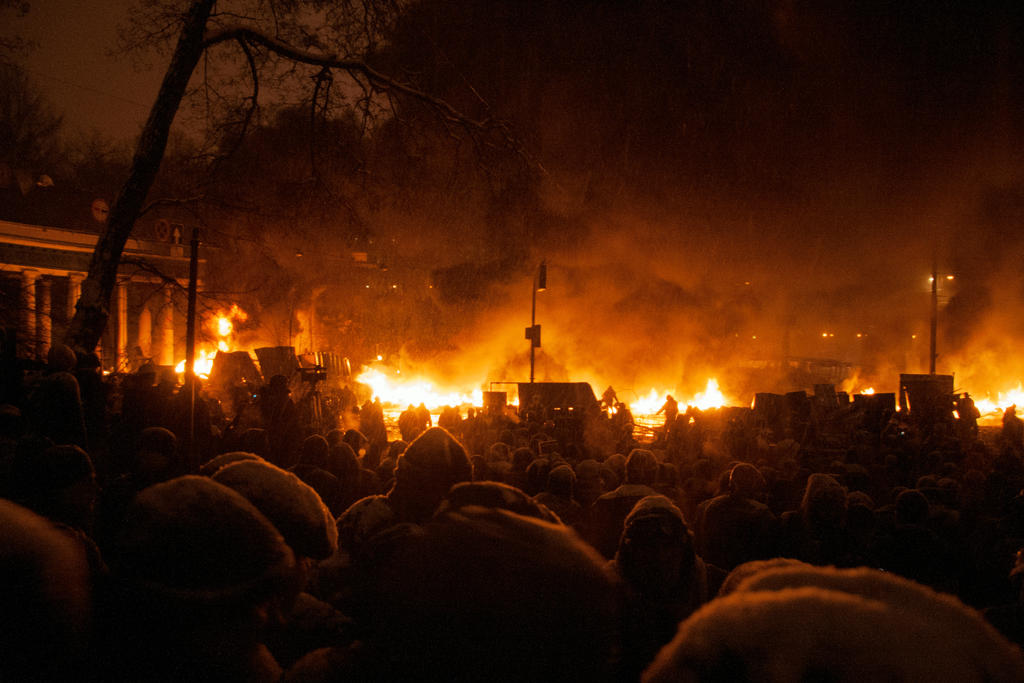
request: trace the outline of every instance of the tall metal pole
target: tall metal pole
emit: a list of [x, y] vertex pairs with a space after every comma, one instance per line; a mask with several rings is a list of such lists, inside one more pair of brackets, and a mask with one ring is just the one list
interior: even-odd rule
[[937, 291], [938, 276], [937, 269], [937, 258], [933, 258], [933, 262], [931, 286], [931, 306], [930, 337], [929, 374], [936, 375], [937, 345], [937, 332], [938, 300]]
[[536, 312], [536, 297], [537, 291], [546, 291], [546, 261], [542, 261], [535, 275], [532, 286], [531, 326], [527, 331], [527, 337], [530, 341], [530, 383], [534, 383], [535, 353], [535, 348], [540, 346], [540, 329], [535, 320]]
[[535, 356], [536, 338], [536, 325], [535, 321], [536, 307], [537, 279], [536, 281], [536, 274], [532, 282], [532, 296], [531, 319], [530, 357], [530, 375], [529, 379], [530, 383], [534, 383]]
[[185, 389], [188, 397], [188, 421], [186, 438], [187, 456], [187, 462], [191, 471], [198, 467], [195, 437], [195, 420], [196, 380], [194, 367], [195, 357], [197, 293], [198, 269], [199, 228], [195, 227], [192, 232], [189, 275], [186, 338]]

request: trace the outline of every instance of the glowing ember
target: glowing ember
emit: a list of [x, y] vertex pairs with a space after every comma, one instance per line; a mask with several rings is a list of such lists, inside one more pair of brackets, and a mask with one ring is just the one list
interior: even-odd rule
[[438, 389], [429, 379], [403, 376], [398, 370], [383, 371], [376, 368], [367, 368], [357, 377], [357, 381], [371, 387], [374, 396], [380, 398], [382, 403], [403, 407], [423, 403], [429, 410], [436, 410], [444, 406], [461, 406], [466, 405], [481, 406], [483, 402], [483, 391], [479, 389], [468, 391]]

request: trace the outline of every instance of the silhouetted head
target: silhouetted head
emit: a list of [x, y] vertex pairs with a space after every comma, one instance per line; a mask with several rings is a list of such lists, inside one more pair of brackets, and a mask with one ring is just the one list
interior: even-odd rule
[[464, 447], [446, 430], [440, 427], [430, 427], [413, 440], [398, 459], [395, 474], [395, 483], [389, 497], [401, 521], [423, 522], [430, 517], [444, 496], [454, 484], [472, 479], [472, 470], [468, 455]]
[[756, 467], [748, 463], [737, 463], [730, 471], [728, 479], [729, 492], [740, 497], [756, 499], [762, 496], [766, 487], [766, 483], [764, 477]]
[[379, 655], [379, 680], [528, 681], [555, 680], [610, 681], [618, 622], [616, 581], [601, 558], [569, 529], [499, 509], [471, 506], [438, 516], [419, 531], [395, 536], [386, 552], [375, 553], [387, 559], [377, 567], [369, 602], [370, 647]]
[[631, 484], [641, 484], [652, 486], [657, 482], [658, 470], [658, 462], [652, 451], [645, 449], [635, 448], [630, 453], [625, 463], [625, 482]]
[[314, 489], [293, 474], [266, 462], [250, 460], [244, 460], [223, 467], [213, 475], [213, 480], [228, 487], [241, 494], [266, 516], [281, 533], [285, 541], [298, 556], [320, 559], [328, 558], [337, 549], [337, 530], [333, 516]]

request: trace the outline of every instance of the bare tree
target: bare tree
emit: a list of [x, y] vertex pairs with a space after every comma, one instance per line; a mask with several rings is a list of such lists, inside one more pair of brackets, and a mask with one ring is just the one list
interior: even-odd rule
[[[397, 116], [403, 102], [417, 102], [451, 130], [483, 137], [496, 131], [501, 139], [512, 140], [506, 128], [498, 121], [471, 119], [402, 76], [383, 72], [369, 62], [390, 22], [402, 9], [399, 2], [363, 0], [312, 1], [280, 0], [242, 0], [238, 7], [214, 0], [193, 0], [182, 14], [166, 3], [144, 3], [133, 39], [140, 45], [166, 38], [178, 30], [176, 45], [160, 89], [138, 141], [128, 176], [111, 208], [107, 224], [97, 243], [65, 341], [76, 348], [94, 349], [108, 321], [110, 303], [124, 246], [142, 212], [164, 155], [172, 123], [200, 66], [203, 78], [195, 92], [212, 116], [244, 135], [258, 109], [261, 82], [289, 83], [306, 76], [307, 94], [316, 109], [332, 86], [342, 91], [337, 99], [368, 117], [386, 114]], [[244, 92], [236, 75], [239, 66], [247, 76], [250, 85]], [[346, 77], [340, 86], [333, 77], [334, 73]]]

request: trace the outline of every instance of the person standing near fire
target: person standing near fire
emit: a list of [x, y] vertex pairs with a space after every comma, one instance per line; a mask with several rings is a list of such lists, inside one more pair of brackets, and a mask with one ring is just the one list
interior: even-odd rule
[[679, 408], [676, 399], [670, 394], [666, 396], [666, 400], [663, 406], [655, 413], [656, 415], [664, 413], [666, 418], [665, 422], [664, 431], [666, 435], [674, 423], [679, 413]]

